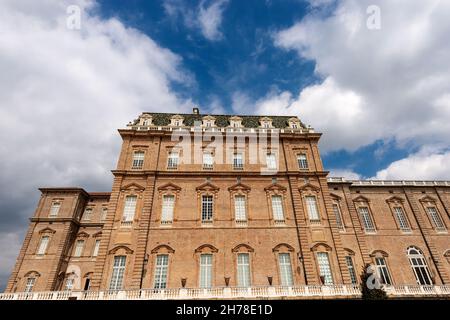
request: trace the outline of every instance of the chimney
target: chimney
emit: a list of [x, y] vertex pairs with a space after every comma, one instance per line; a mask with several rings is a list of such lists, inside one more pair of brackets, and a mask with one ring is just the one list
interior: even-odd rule
[[193, 110], [193, 114], [194, 114], [198, 115], [199, 113], [199, 108], [198, 107], [194, 107]]

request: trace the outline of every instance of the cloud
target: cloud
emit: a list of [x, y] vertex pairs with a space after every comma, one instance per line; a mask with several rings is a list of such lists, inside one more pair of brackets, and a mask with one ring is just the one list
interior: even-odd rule
[[330, 172], [329, 176], [332, 177], [342, 177], [346, 179], [347, 180], [358, 180], [362, 179], [361, 175], [357, 173], [350, 169], [342, 169], [336, 168], [338, 169], [331, 169], [329, 170]]
[[[112, 179], [110, 172], [115, 166], [121, 143], [120, 138], [116, 131], [143, 111], [165, 111], [188, 110], [191, 104], [190, 100], [176, 95], [171, 89], [172, 82], [193, 83], [193, 79], [182, 67], [182, 61], [180, 57], [159, 45], [149, 37], [134, 29], [125, 27], [118, 19], [104, 19], [95, 15], [96, 3], [92, 1], [69, 1], [49, 0], [39, 3], [22, 0], [2, 0], [0, 4], [0, 27], [2, 31], [0, 45], [0, 134], [2, 141], [0, 148], [0, 168], [2, 175], [0, 182], [0, 202], [1, 212], [0, 235], [3, 244], [9, 248], [16, 248], [21, 241], [28, 222], [26, 219], [32, 215], [39, 197], [38, 186], [81, 186], [90, 190], [109, 191]], [[77, 4], [81, 10], [81, 30], [71, 30], [66, 27], [67, 5]], [[2, 251], [0, 274], [8, 274], [13, 263], [13, 255], [7, 255]]]
[[175, 24], [181, 18], [185, 26], [191, 29], [196, 29], [207, 39], [211, 41], [217, 41], [223, 39], [223, 35], [220, 29], [223, 18], [223, 13], [230, 0], [202, 0], [195, 9], [190, 8], [183, 0], [165, 0], [163, 3], [163, 7], [166, 14]]
[[428, 1], [414, 0], [389, 1], [385, 0], [375, 1], [381, 10], [381, 30], [370, 30], [366, 27], [367, 7], [373, 4], [372, 0], [343, 0], [338, 2], [332, 13], [326, 17], [314, 11], [309, 15], [289, 28], [277, 32], [274, 36], [274, 44], [283, 50], [295, 50], [300, 58], [314, 61], [316, 65], [315, 72], [323, 81], [309, 86], [297, 93], [281, 92], [267, 96], [265, 102], [257, 101], [262, 108], [254, 112], [296, 114], [307, 123], [325, 133], [322, 139], [322, 151], [327, 151], [344, 149], [352, 151], [381, 139], [391, 139], [401, 146], [411, 143], [415, 146], [442, 143], [448, 144], [450, 133], [450, 59], [450, 42], [445, 40], [450, 32], [450, 2], [433, 0]]

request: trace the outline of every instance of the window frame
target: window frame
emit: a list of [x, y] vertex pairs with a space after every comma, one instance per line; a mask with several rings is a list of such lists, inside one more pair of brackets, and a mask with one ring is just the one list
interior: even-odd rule
[[[309, 170], [309, 164], [308, 157], [306, 152], [299, 152], [301, 153], [297, 153], [296, 156], [297, 163], [299, 170], [305, 170], [303, 171]], [[304, 158], [300, 159], [301, 157], [305, 157]]]
[[[145, 151], [141, 150], [134, 150], [133, 153], [131, 167], [132, 170], [141, 170], [144, 168], [145, 156]], [[136, 156], [139, 155], [139, 157]]]
[[[112, 266], [112, 270], [110, 279], [109, 283], [109, 287], [108, 285], [110, 291], [118, 291], [123, 290], [124, 286], [125, 275], [127, 263], [127, 259], [128, 260], [126, 255], [116, 255], [113, 257]], [[116, 266], [116, 261], [120, 264]], [[114, 282], [114, 287], [113, 285]]]
[[[153, 281], [152, 288], [155, 289], [165, 289], [168, 287], [169, 275], [170, 256], [169, 253], [158, 253], [155, 257], [155, 262], [153, 270]], [[162, 258], [166, 257], [165, 261], [159, 261], [160, 257]], [[159, 264], [159, 262], [165, 262], [165, 264]], [[164, 279], [165, 281], [164, 283], [160, 280]], [[161, 285], [164, 284], [164, 286]]]

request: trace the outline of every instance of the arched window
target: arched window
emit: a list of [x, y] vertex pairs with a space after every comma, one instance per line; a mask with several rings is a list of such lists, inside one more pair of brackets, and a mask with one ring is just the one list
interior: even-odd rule
[[25, 281], [24, 293], [25, 292], [32, 292], [37, 280], [40, 275], [38, 272], [34, 271], [31, 271], [24, 275]]
[[421, 250], [415, 247], [409, 247], [407, 250], [407, 254], [412, 268], [418, 284], [423, 285], [432, 285], [433, 283], [431, 278], [431, 274], [426, 262], [425, 258]]
[[392, 285], [392, 281], [387, 261], [389, 255], [385, 252], [380, 250], [375, 250], [371, 255], [375, 264], [377, 275], [381, 284]]

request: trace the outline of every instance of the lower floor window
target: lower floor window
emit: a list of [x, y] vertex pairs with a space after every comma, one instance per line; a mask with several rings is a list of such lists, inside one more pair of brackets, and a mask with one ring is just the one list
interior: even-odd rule
[[278, 255], [280, 272], [281, 281], [281, 285], [284, 286], [292, 286], [293, 284], [293, 277], [291, 264], [290, 255], [289, 253], [281, 253]]
[[249, 254], [247, 253], [239, 253], [237, 256], [237, 282], [238, 286], [243, 287], [249, 287], [251, 284], [250, 269]]
[[323, 252], [318, 252], [317, 254], [317, 258], [318, 262], [320, 275], [323, 279], [323, 283], [326, 285], [331, 285], [333, 284], [333, 280], [330, 265], [328, 254], [329, 253]]
[[124, 274], [125, 270], [126, 256], [115, 256], [114, 259], [113, 270], [111, 278], [110, 286], [110, 290], [118, 290], [122, 289], [123, 283]]
[[154, 283], [154, 288], [157, 289], [162, 289], [167, 287], [167, 282], [168, 266], [169, 256], [166, 254], [160, 254], [162, 255], [157, 255], [156, 260], [155, 270]]
[[345, 258], [349, 273], [352, 284], [357, 284], [357, 277], [354, 266], [352, 257], [350, 256], [346, 256]]
[[35, 284], [36, 278], [32, 277], [28, 278], [27, 279], [27, 280], [25, 288], [25, 292], [30, 292], [32, 291]]
[[375, 259], [378, 277], [379, 277], [381, 284], [391, 285], [392, 284], [390, 275], [387, 266], [385, 258], [380, 257]]

